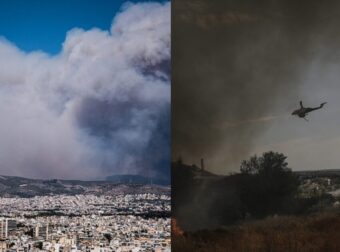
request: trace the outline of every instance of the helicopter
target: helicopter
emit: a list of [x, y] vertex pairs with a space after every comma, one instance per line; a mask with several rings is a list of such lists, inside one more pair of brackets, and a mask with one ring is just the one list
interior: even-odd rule
[[292, 112], [292, 115], [295, 115], [306, 120], [307, 121], [309, 121], [305, 118], [306, 116], [309, 112], [323, 108], [323, 106], [328, 102], [321, 103], [320, 106], [312, 108], [313, 107], [304, 107], [302, 101], [300, 101], [300, 108]]

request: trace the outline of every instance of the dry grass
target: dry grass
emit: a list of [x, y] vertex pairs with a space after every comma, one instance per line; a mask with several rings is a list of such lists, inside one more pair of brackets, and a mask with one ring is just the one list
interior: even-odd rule
[[275, 217], [269, 218], [259, 221], [247, 222], [237, 226], [226, 228], [222, 230], [210, 231], [201, 231], [193, 233], [187, 233], [183, 235], [173, 235], [172, 240], [172, 251], [177, 252], [195, 251], [202, 252], [214, 251], [233, 252], [263, 252], [290, 252], [307, 252], [340, 251], [340, 215], [337, 213], [322, 213], [303, 217]]

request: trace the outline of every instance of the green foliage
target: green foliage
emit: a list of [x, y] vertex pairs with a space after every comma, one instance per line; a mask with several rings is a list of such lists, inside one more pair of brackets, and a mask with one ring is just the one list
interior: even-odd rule
[[281, 213], [286, 213], [290, 211], [289, 206], [293, 203], [299, 185], [297, 178], [288, 167], [288, 163], [286, 161], [287, 157], [280, 153], [270, 151], [265, 153], [260, 157], [254, 156], [249, 159], [242, 162], [240, 169], [244, 177], [241, 189], [241, 196], [246, 208], [248, 212], [255, 216], [260, 217], [272, 214]]
[[108, 233], [104, 233], [104, 236], [107, 240], [109, 244], [113, 238], [112, 235], [113, 234]]
[[287, 172], [291, 170], [287, 167], [288, 163], [286, 161], [287, 157], [282, 154], [277, 152], [269, 151], [270, 152], [265, 152], [261, 157], [257, 157], [256, 155], [252, 157], [248, 160], [244, 160], [241, 164], [240, 171], [244, 174], [259, 174], [270, 173]]
[[299, 184], [298, 179], [292, 171], [288, 168], [287, 157], [281, 153], [269, 151], [260, 156], [253, 156], [241, 163], [241, 172], [227, 176], [208, 176], [200, 169], [194, 165], [190, 166], [185, 164], [180, 160], [172, 164], [172, 216], [176, 218], [181, 227], [186, 230], [205, 228], [211, 228], [215, 225], [230, 225], [246, 219], [257, 219], [272, 215], [303, 213], [310, 204], [309, 202], [300, 202], [296, 196]]
[[39, 241], [35, 243], [34, 246], [34, 247], [39, 249], [42, 250], [43, 248], [43, 242]]

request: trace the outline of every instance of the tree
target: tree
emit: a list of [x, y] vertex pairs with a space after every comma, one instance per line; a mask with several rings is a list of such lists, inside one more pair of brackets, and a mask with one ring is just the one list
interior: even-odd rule
[[258, 217], [262, 217], [271, 214], [282, 213], [286, 212], [290, 209], [288, 207], [294, 199], [298, 188], [298, 182], [297, 177], [293, 174], [286, 161], [287, 157], [280, 153], [271, 151], [262, 154], [259, 158], [255, 155], [248, 160], [244, 160], [241, 164], [240, 170], [244, 177], [244, 180], [241, 191], [242, 199], [249, 213]]
[[43, 248], [43, 242], [41, 241], [39, 241], [35, 243], [34, 246], [35, 247], [39, 249], [40, 250], [44, 249]]
[[107, 240], [110, 245], [111, 240], [113, 239], [112, 234], [108, 233], [104, 233], [104, 236]]
[[246, 160], [242, 161], [240, 169], [241, 173], [246, 174], [259, 174], [270, 173], [287, 172], [291, 171], [288, 167], [288, 162], [287, 164], [286, 159], [288, 158], [281, 153], [271, 151], [263, 153], [262, 157], [258, 157], [255, 155], [248, 160]]

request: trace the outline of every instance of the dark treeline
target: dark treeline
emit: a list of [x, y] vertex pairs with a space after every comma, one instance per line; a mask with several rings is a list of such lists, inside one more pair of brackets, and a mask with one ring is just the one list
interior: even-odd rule
[[299, 179], [288, 167], [285, 156], [280, 153], [268, 152], [259, 157], [254, 156], [247, 160], [243, 161], [240, 167], [240, 172], [227, 176], [217, 176], [201, 169], [194, 165], [190, 166], [185, 164], [180, 160], [172, 164], [172, 178], [173, 182], [172, 193], [172, 205], [173, 217], [175, 217], [182, 228], [186, 230], [193, 230], [205, 228], [212, 228], [224, 225], [228, 225], [249, 219], [258, 219], [275, 215], [303, 214], [307, 213], [322, 199], [318, 198], [302, 198], [298, 197]]

